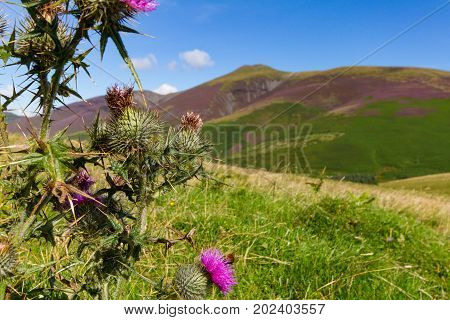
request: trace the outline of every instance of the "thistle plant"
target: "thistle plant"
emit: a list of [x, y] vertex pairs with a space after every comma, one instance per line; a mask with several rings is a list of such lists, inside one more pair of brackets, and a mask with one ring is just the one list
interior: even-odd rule
[[[98, 117], [87, 130], [89, 137], [88, 141], [73, 142], [66, 134], [67, 129], [56, 133], [51, 132], [51, 115], [56, 106], [64, 105], [65, 98], [72, 96], [82, 98], [75, 88], [78, 72], [90, 73], [86, 59], [94, 47], [98, 46], [103, 57], [108, 41], [112, 41], [129, 68], [140, 91], [142, 87], [121, 38], [121, 33], [139, 33], [128, 26], [128, 22], [141, 12], [154, 11], [158, 4], [153, 0], [23, 0], [19, 3], [26, 11], [26, 16], [9, 28], [0, 16], [0, 32], [4, 40], [0, 53], [6, 67], [13, 67], [22, 72], [23, 80], [10, 97], [2, 96], [1, 112], [2, 162], [2, 178], [0, 186], [4, 199], [0, 211], [0, 297], [21, 298], [39, 297], [65, 299], [100, 298], [107, 299], [120, 288], [120, 282], [136, 274], [136, 263], [141, 259], [144, 249], [150, 250], [156, 245], [165, 244], [166, 250], [180, 241], [192, 242], [192, 231], [179, 239], [168, 239], [156, 237], [152, 229], [148, 228], [148, 214], [155, 205], [155, 199], [194, 178], [208, 178], [202, 165], [211, 147], [201, 136], [202, 121], [199, 115], [187, 113], [174, 128], [163, 122], [157, 113], [148, 106], [138, 106], [133, 100], [134, 88], [115, 85], [108, 89], [105, 100], [111, 113], [105, 120]], [[223, 293], [229, 292], [234, 284], [232, 270], [218, 251], [203, 252], [201, 261], [194, 265], [189, 264], [176, 271], [174, 280], [166, 281], [172, 296], [188, 299], [205, 297], [212, 284], [216, 284]], [[29, 104], [35, 103], [42, 118], [40, 129], [30, 125], [25, 133], [26, 141], [23, 145], [9, 145], [3, 112], [26, 92], [32, 94]], [[29, 261], [37, 247], [42, 251]], [[92, 47], [85, 48], [83, 43], [91, 43]]]

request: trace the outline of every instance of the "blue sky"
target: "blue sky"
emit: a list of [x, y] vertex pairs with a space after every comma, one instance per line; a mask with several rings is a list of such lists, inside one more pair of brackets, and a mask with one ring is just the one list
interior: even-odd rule
[[[450, 70], [450, 1], [440, 0], [407, 0], [383, 1], [349, 0], [344, 1], [318, 0], [226, 0], [160, 0], [160, 8], [152, 13], [139, 15], [133, 26], [144, 33], [151, 34], [154, 38], [131, 35], [124, 36], [130, 55], [135, 59], [145, 89], [171, 89], [184, 90], [231, 71], [245, 64], [265, 64], [281, 70], [290, 71], [320, 70], [342, 66], [351, 65], [443, 4], [448, 3], [446, 7], [369, 58], [361, 65], [402, 66], [415, 66]], [[132, 77], [122, 63], [113, 45], [109, 43], [104, 60], [100, 61], [98, 53], [90, 55], [90, 60], [101, 68], [92, 67], [92, 80], [84, 76], [80, 77], [79, 92], [86, 98], [103, 94], [108, 86], [119, 81], [132, 84]], [[0, 88], [6, 89], [11, 80], [11, 75], [5, 74], [0, 79]]]

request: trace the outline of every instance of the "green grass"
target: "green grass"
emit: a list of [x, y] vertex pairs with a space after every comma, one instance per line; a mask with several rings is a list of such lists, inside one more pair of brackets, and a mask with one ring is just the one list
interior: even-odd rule
[[390, 181], [392, 182], [383, 183], [382, 186], [397, 189], [412, 190], [424, 192], [437, 195], [445, 195], [450, 196], [450, 172], [445, 174], [441, 174], [431, 175], [400, 180]]
[[[323, 191], [316, 193], [309, 191], [291, 193], [292, 181], [287, 177], [271, 187], [257, 185], [244, 170], [234, 170], [230, 169], [214, 172], [215, 177], [228, 185], [213, 182], [197, 183], [191, 182], [188, 188], [179, 188], [156, 199], [154, 212], [149, 216], [149, 236], [175, 239], [195, 228], [194, 247], [186, 242], [177, 243], [166, 253], [164, 245], [158, 244], [145, 247], [143, 255], [130, 279], [121, 282], [119, 288], [111, 287], [111, 299], [158, 299], [158, 287], [161, 282], [168, 286], [178, 265], [195, 262], [202, 248], [216, 247], [235, 256], [234, 266], [238, 281], [236, 288], [226, 299], [448, 299], [448, 268], [450, 264], [448, 235], [440, 228], [443, 221], [425, 218], [426, 212], [421, 213], [421, 217], [404, 210], [398, 211], [379, 208], [371, 196], [364, 195], [357, 196], [342, 192], [339, 196]], [[20, 249], [21, 264], [29, 274], [29, 287], [47, 281], [50, 275], [47, 265], [53, 260], [49, 244], [35, 241], [31, 246]], [[75, 276], [85, 264], [81, 261], [60, 271], [62, 276], [69, 279]], [[212, 299], [224, 299], [218, 292], [214, 292]], [[302, 189], [308, 186], [297, 185]], [[31, 295], [27, 298], [40, 298]]]
[[[162, 248], [149, 248], [146, 257], [140, 262], [138, 270], [144, 277], [157, 282], [169, 267], [195, 260], [200, 248], [216, 246], [235, 255], [235, 267], [239, 284], [227, 298], [232, 299], [448, 299], [448, 268], [449, 264], [448, 239], [430, 226], [419, 222], [409, 214], [380, 209], [374, 205], [370, 197], [334, 197], [320, 194], [314, 197], [310, 195], [294, 196], [282, 192], [258, 189], [247, 183], [244, 177], [233, 175], [221, 178], [235, 187], [212, 184], [204, 184], [166, 195], [157, 201], [158, 209], [152, 221], [154, 228], [151, 232], [156, 235], [163, 232], [155, 221], [169, 221], [171, 226], [183, 233], [196, 228], [196, 249], [178, 243], [165, 259]], [[120, 298], [131, 299], [154, 298], [150, 285], [137, 276], [122, 287]]]
[[[368, 174], [376, 176], [379, 181], [400, 179], [450, 171], [450, 138], [450, 99], [426, 100], [428, 101], [410, 100], [404, 102], [386, 101], [369, 104], [350, 115], [332, 115], [321, 112], [315, 108], [307, 108], [298, 104], [293, 106], [289, 103], [277, 103], [259, 109], [236, 119], [210, 124], [205, 129], [212, 133], [211, 138], [217, 145], [218, 156], [229, 163], [250, 167], [263, 167], [270, 170], [284, 168], [296, 172], [297, 158], [302, 146], [293, 135], [286, 137], [282, 130], [289, 125], [309, 125], [312, 130], [304, 151], [309, 164], [314, 173], [319, 173], [325, 166], [329, 175]], [[280, 130], [284, 143], [277, 142], [269, 148], [272, 132], [261, 134], [257, 145], [247, 142], [245, 136], [245, 130], [238, 140], [232, 138], [240, 126], [247, 126], [246, 131], [254, 131], [257, 126], [265, 123], [272, 119], [269, 123], [273, 126], [279, 125]], [[400, 116], [399, 112], [410, 106], [424, 113], [419, 116]], [[239, 142], [243, 148], [233, 153], [229, 151]], [[300, 135], [300, 141], [306, 137]], [[281, 113], [280, 117], [273, 119]], [[329, 139], [330, 135], [335, 138]]]

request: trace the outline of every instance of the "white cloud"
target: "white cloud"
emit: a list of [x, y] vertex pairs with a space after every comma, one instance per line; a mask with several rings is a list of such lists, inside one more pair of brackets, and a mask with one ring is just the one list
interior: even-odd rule
[[200, 69], [200, 68], [209, 67], [214, 65], [214, 61], [213, 61], [208, 53], [204, 51], [197, 49], [193, 49], [195, 50], [183, 52], [179, 54], [180, 59], [188, 66]]
[[169, 62], [167, 66], [169, 70], [173, 70], [172, 71], [176, 69], [178, 64], [177, 61], [172, 61], [170, 62]]
[[136, 69], [148, 69], [152, 68], [156, 66], [158, 62], [156, 57], [154, 54], [150, 54], [145, 57], [139, 58], [133, 58], [131, 59]]
[[166, 83], [163, 84], [157, 88], [152, 90], [154, 92], [162, 95], [166, 95], [172, 93], [178, 92], [178, 90], [176, 87]]
[[0, 87], [0, 94], [10, 97], [12, 96], [14, 89], [13, 85], [3, 85], [1, 86]]

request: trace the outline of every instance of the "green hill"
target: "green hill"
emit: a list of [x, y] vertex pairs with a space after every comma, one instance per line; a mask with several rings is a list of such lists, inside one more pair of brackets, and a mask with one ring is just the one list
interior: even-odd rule
[[[345, 110], [334, 110], [330, 112], [320, 109], [287, 102], [274, 103], [230, 117], [215, 121], [207, 126], [207, 131], [217, 146], [217, 156], [228, 163], [248, 167], [264, 168], [272, 170], [309, 173], [309, 167], [315, 175], [325, 168], [328, 175], [343, 176], [356, 174], [374, 176], [379, 181], [391, 180], [450, 171], [450, 99], [433, 99], [429, 100], [405, 99], [401, 101], [387, 101], [367, 102], [365, 106], [352, 110], [351, 106]], [[304, 129], [287, 129], [290, 124]]]
[[424, 176], [407, 179], [397, 180], [388, 182], [382, 184], [382, 186], [394, 189], [407, 190], [411, 190], [429, 193], [439, 195], [445, 195], [450, 196], [450, 173], [446, 173], [444, 174], [440, 174]]

